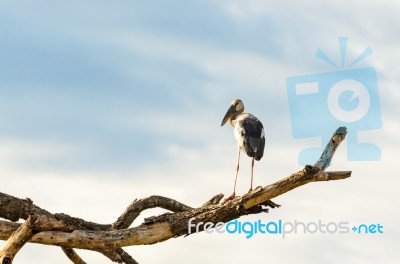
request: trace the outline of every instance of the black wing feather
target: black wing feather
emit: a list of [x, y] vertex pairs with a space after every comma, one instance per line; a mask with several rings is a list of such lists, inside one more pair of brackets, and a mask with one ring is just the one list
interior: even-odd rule
[[246, 152], [249, 157], [252, 157], [257, 160], [260, 160], [263, 156], [265, 145], [265, 138], [263, 134], [263, 126], [261, 122], [256, 118], [246, 118], [243, 122], [243, 130], [244, 144], [246, 148]]

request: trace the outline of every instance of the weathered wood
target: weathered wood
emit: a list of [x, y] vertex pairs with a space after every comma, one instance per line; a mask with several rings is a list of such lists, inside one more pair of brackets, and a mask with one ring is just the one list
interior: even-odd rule
[[324, 171], [330, 164], [334, 154], [337, 148], [344, 139], [347, 134], [347, 130], [346, 127], [339, 127], [334, 133], [325, 148], [319, 159], [314, 165], [314, 167], [318, 168], [320, 171]]
[[[286, 191], [297, 187], [312, 181], [325, 181], [339, 179], [350, 176], [350, 172], [337, 172], [317, 173], [312, 177], [302, 171], [300, 173], [296, 173], [278, 182], [262, 188], [258, 188], [252, 192], [243, 196], [233, 199], [223, 204], [219, 204], [211, 205], [177, 213], [167, 213], [157, 217], [150, 218], [140, 226], [128, 229], [111, 231], [94, 231], [76, 230], [71, 233], [58, 232], [52, 231], [39, 233], [32, 238], [32, 242], [51, 245], [68, 246], [75, 248], [89, 249], [93, 250], [100, 245], [104, 245], [112, 244], [119, 247], [134, 245], [151, 244], [159, 242], [170, 238], [176, 236], [184, 235], [188, 233], [187, 227], [189, 218], [196, 217], [196, 221], [192, 223], [203, 222], [227, 222], [246, 214], [262, 212], [262, 204]], [[11, 228], [7, 230], [1, 230], [0, 235], [1, 240], [7, 237], [13, 232]]]
[[40, 214], [47, 215], [51, 215], [51, 213], [33, 204], [32, 200], [28, 198], [24, 199], [20, 199], [4, 193], [0, 193], [0, 217], [15, 222], [22, 218], [26, 220], [30, 214], [42, 215]]
[[72, 248], [66, 247], [62, 247], [62, 249], [66, 256], [75, 264], [86, 264], [86, 262], [82, 259], [80, 257]]
[[185, 211], [193, 209], [192, 208], [177, 201], [172, 199], [161, 196], [154, 195], [143, 199], [137, 200], [135, 199], [127, 208], [124, 212], [112, 226], [111, 229], [114, 230], [128, 228], [132, 223], [139, 215], [144, 210], [157, 207], [161, 208], [166, 209], [173, 212], [180, 212]]
[[66, 232], [70, 232], [74, 230], [74, 227], [67, 224], [57, 219], [51, 215], [40, 215], [30, 214], [28, 218], [8, 239], [6, 244], [0, 252], [0, 262], [3, 264], [8, 263], [12, 263], [12, 261], [17, 252], [23, 247], [25, 243], [29, 241], [34, 235], [43, 231], [56, 230]]
[[[204, 222], [210, 222], [215, 224], [219, 222], [228, 222], [244, 215], [267, 212], [269, 208], [280, 207], [270, 200], [309, 182], [339, 180], [352, 176], [350, 171], [325, 172], [338, 146], [346, 136], [346, 128], [339, 128], [333, 135], [320, 158], [313, 166], [308, 165], [302, 170], [272, 184], [262, 187], [258, 187], [253, 191], [242, 196], [236, 197], [221, 204], [222, 194], [214, 196], [199, 208], [193, 208], [169, 198], [158, 196], [153, 196], [132, 202], [114, 224], [110, 225], [97, 224], [63, 214], [52, 214], [36, 206], [28, 199], [21, 199], [0, 193], [0, 216], [11, 221], [16, 221], [21, 218], [26, 220], [24, 224], [15, 223], [7, 221], [0, 221], [0, 239], [8, 241], [0, 256], [11, 256], [10, 261], [16, 253], [9, 248], [13, 246], [19, 249], [24, 244], [12, 243], [11, 240], [61, 246], [68, 257], [75, 263], [84, 263], [79, 257], [74, 260], [73, 248], [99, 251], [113, 261], [133, 264], [138, 263], [121, 248], [126, 246], [154, 244], [172, 238], [193, 233], [196, 230], [189, 230], [188, 222], [191, 218], [193, 224]], [[160, 207], [174, 212], [148, 218], [139, 226], [128, 228], [142, 211], [153, 207]], [[33, 213], [37, 217], [45, 216], [46, 221], [53, 224], [49, 225], [36, 225], [32, 228], [28, 216]], [[32, 235], [28, 232], [19, 240], [13, 239], [21, 235], [21, 229], [30, 229], [35, 231]], [[203, 231], [204, 226], [200, 226], [199, 232]], [[8, 255], [4, 252], [14, 252]]]
[[135, 260], [126, 252], [121, 248], [118, 248], [116, 251], [120, 256], [123, 262], [123, 263], [130, 264], [137, 264], [139, 263]]
[[[7, 219], [13, 222], [17, 221], [20, 219], [27, 219], [31, 215], [41, 215], [52, 216], [51, 213], [33, 204], [33, 202], [30, 198], [22, 199], [17, 198], [8, 194], [0, 193], [0, 217]], [[76, 229], [101, 230], [108, 230], [111, 225], [101, 225], [90, 222], [85, 221], [81, 219], [71, 217], [65, 214], [54, 214], [55, 218], [60, 219], [64, 219], [65, 222], [72, 222]], [[62, 248], [63, 252], [66, 254], [69, 259], [75, 263], [85, 263], [83, 262], [78, 262], [81, 260], [77, 253], [71, 248]], [[9, 227], [12, 228], [13, 226], [11, 222]]]
[[5, 264], [10, 264], [17, 253], [23, 246], [34, 234], [34, 223], [36, 220], [36, 216], [32, 216], [27, 219], [9, 238], [6, 244], [0, 252], [0, 263]]
[[212, 198], [202, 205], [202, 207], [208, 206], [210, 205], [217, 204], [221, 201], [224, 196], [221, 192], [220, 194], [218, 194], [212, 197]]

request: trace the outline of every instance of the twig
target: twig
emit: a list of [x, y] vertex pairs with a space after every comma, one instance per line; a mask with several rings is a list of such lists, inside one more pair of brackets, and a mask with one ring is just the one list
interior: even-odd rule
[[211, 205], [218, 204], [220, 202], [224, 195], [221, 193], [222, 194], [218, 194], [212, 197], [212, 198], [202, 205], [202, 207], [205, 207]]

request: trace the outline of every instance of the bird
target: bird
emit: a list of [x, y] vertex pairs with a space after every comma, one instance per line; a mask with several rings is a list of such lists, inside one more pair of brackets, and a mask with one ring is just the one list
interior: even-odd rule
[[259, 119], [250, 113], [244, 113], [244, 105], [241, 99], [234, 99], [222, 120], [221, 127], [229, 121], [230, 125], [234, 128], [234, 135], [237, 141], [238, 154], [235, 179], [234, 184], [233, 193], [227, 198], [225, 200], [233, 199], [236, 195], [236, 185], [239, 168], [240, 155], [241, 151], [247, 154], [251, 159], [251, 180], [249, 192], [253, 191], [253, 176], [254, 160], [258, 161], [263, 157], [265, 145], [265, 134], [263, 125]]

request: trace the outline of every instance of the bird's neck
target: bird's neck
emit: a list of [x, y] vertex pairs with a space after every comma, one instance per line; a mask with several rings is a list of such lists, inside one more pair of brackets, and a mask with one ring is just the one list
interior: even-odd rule
[[230, 125], [233, 127], [235, 127], [235, 122], [237, 118], [241, 113], [236, 113], [238, 114], [233, 115], [229, 120]]

